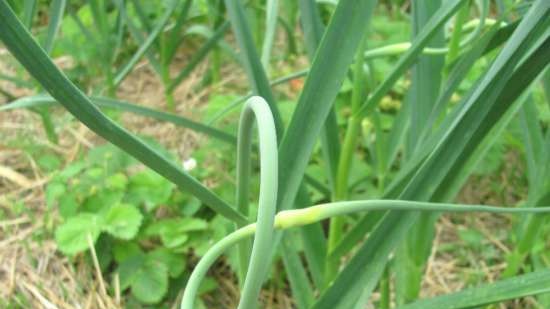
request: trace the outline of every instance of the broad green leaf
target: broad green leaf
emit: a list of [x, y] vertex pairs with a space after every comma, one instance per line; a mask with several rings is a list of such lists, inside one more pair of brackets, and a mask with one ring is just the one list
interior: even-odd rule
[[127, 240], [134, 238], [137, 233], [142, 221], [143, 217], [139, 210], [133, 206], [128, 204], [118, 204], [111, 207], [104, 216], [104, 230], [106, 231], [115, 237]]
[[182, 274], [185, 269], [186, 264], [185, 263], [185, 257], [180, 254], [176, 254], [172, 252], [166, 248], [158, 248], [148, 254], [148, 258], [154, 261], [159, 262], [167, 266], [170, 277], [175, 278]]
[[62, 182], [52, 181], [47, 185], [45, 193], [46, 207], [47, 205], [48, 209], [52, 209], [57, 203], [56, 203], [59, 198], [66, 192], [66, 187]]
[[106, 181], [106, 186], [108, 189], [115, 190], [125, 190], [128, 183], [128, 178], [125, 174], [121, 173], [115, 173], [107, 178]]
[[172, 193], [174, 186], [164, 178], [156, 173], [149, 170], [146, 170], [131, 176], [129, 180], [128, 189], [125, 199], [125, 202], [137, 205], [144, 205], [147, 211], [152, 211], [157, 207], [167, 202]]
[[131, 288], [132, 295], [141, 302], [147, 304], [154, 304], [159, 302], [166, 295], [168, 288], [168, 282], [169, 278], [168, 267], [158, 256], [151, 254], [140, 254], [129, 258], [123, 261], [119, 267], [118, 272], [120, 276], [120, 285], [121, 289]]
[[189, 232], [205, 231], [208, 227], [208, 223], [202, 219], [194, 218], [173, 218], [171, 219], [166, 219], [158, 221], [152, 224], [147, 228], [145, 233], [150, 236], [158, 235], [165, 246], [169, 248], [176, 248], [182, 246], [188, 241], [190, 237]]
[[77, 199], [77, 195], [76, 193], [71, 191], [72, 192], [67, 192], [61, 196], [59, 197], [58, 204], [59, 212], [62, 218], [66, 219], [73, 216], [77, 214], [79, 206], [80, 206]]
[[131, 285], [132, 294], [143, 303], [150, 304], [158, 303], [165, 295], [168, 289], [168, 267], [163, 263], [149, 256], [144, 263], [136, 272], [133, 277], [133, 281]]
[[124, 192], [120, 191], [106, 190], [98, 190], [102, 187], [98, 186], [99, 183], [99, 179], [96, 184], [95, 181], [88, 184], [82, 182], [80, 186], [72, 189], [80, 190], [87, 189], [86, 195], [86, 197], [82, 204], [81, 208], [85, 211], [94, 213], [98, 213], [103, 212], [109, 209], [113, 205], [115, 205], [122, 201], [124, 196]]
[[103, 226], [102, 218], [98, 215], [87, 213], [81, 213], [76, 216], [70, 218], [56, 229], [55, 234], [55, 239], [61, 252], [67, 255], [74, 255], [89, 248], [88, 239], [90, 235], [94, 244], [100, 233]]
[[140, 247], [138, 243], [133, 241], [121, 241], [116, 243], [113, 247], [113, 255], [117, 263], [121, 264], [128, 259], [136, 256], [143, 255], [143, 252]]

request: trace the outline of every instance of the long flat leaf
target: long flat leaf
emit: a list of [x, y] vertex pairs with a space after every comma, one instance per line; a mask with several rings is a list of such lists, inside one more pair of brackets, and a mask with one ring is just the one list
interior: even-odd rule
[[287, 209], [292, 208], [294, 200], [315, 143], [340, 87], [345, 77], [363, 33], [356, 29], [366, 29], [376, 1], [361, 1], [343, 0], [339, 3], [320, 44], [307, 79], [290, 123], [281, 143], [279, 157], [281, 168], [279, 179], [279, 186], [280, 192], [278, 202], [279, 209]]
[[[323, 156], [327, 165], [330, 186], [333, 190], [335, 182], [340, 151], [340, 145], [337, 118], [334, 106], [332, 106], [326, 119], [320, 137]], [[322, 38], [324, 29], [318, 9], [314, 0], [299, 0], [301, 16], [301, 22], [304, 33], [308, 56], [312, 62]]]
[[143, 43], [139, 46], [138, 50], [134, 53], [132, 57], [117, 74], [114, 79], [115, 86], [116, 85], [120, 84], [124, 79], [131, 71], [136, 64], [150, 48], [166, 25], [177, 6], [178, 2], [179, 1], [173, 0], [171, 3]]
[[279, 8], [279, 0], [268, 0], [266, 6], [266, 27], [263, 39], [262, 51], [261, 58], [261, 62], [266, 70], [269, 71], [270, 59], [272, 51], [273, 44], [276, 32], [277, 21]]
[[[197, 132], [202, 133], [225, 142], [236, 145], [237, 140], [235, 136], [215, 128], [172, 113], [164, 112], [149, 108], [136, 104], [120, 100], [103, 97], [98, 97], [92, 96], [90, 98], [93, 103], [99, 107], [109, 108], [129, 112], [163, 121], [169, 122], [179, 126], [191, 129]], [[29, 108], [52, 105], [59, 103], [55, 99], [48, 95], [37, 95], [18, 99], [0, 107], [0, 111], [22, 108]]]
[[218, 43], [221, 39], [229, 27], [229, 22], [224, 22], [213, 34], [193, 55], [185, 67], [180, 72], [171, 82], [167, 90], [170, 92], [174, 90], [196, 67], [206, 56]]
[[503, 280], [470, 288], [457, 292], [428, 299], [421, 300], [407, 305], [398, 307], [398, 309], [455, 309], [478, 308], [491, 304], [513, 299], [550, 292], [550, 270], [546, 270], [538, 271], [508, 279]]
[[[134, 22], [128, 15], [125, 5], [123, 1], [115, 1], [117, 6], [122, 19], [123, 19], [130, 33], [130, 34], [139, 46], [144, 46], [146, 38], [144, 36], [140, 31], [138, 27]], [[155, 54], [153, 49], [146, 49], [145, 55], [148, 59], [149, 63], [157, 74], [161, 76], [161, 68], [160, 63]]]
[[0, 38], [8, 49], [29, 72], [33, 77], [37, 79], [44, 88], [72, 114], [97, 134], [119, 147], [174, 183], [180, 188], [189, 192], [217, 212], [231, 220], [244, 224], [247, 220], [228, 204], [194, 178], [186, 173], [180, 168], [105, 116], [55, 65], [17, 18], [7, 3], [3, 0], [0, 3]]
[[50, 21], [48, 26], [46, 38], [43, 45], [45, 50], [48, 54], [52, 51], [55, 38], [58, 32], [62, 20], [66, 5], [66, 0], [54, 0], [51, 4], [49, 14]]
[[[409, 302], [417, 297], [421, 286], [424, 263], [431, 253], [431, 243], [435, 233], [434, 223], [437, 217], [434, 213], [421, 214], [417, 224], [411, 228], [406, 241], [402, 244], [396, 252], [395, 262], [396, 288], [396, 298], [398, 304]], [[421, 143], [420, 138], [426, 123], [437, 101], [439, 94], [444, 64], [444, 55], [421, 55], [412, 69], [411, 84], [409, 91], [407, 104], [409, 104], [410, 125], [408, 131], [407, 149], [406, 154], [412, 153]], [[412, 3], [412, 26], [413, 36], [417, 35], [441, 6], [442, 0], [436, 0], [425, 3], [416, 1]], [[426, 46], [438, 48], [444, 47], [444, 32], [441, 27]]]
[[225, 2], [231, 24], [240, 47], [240, 51], [243, 56], [244, 65], [247, 73], [249, 82], [252, 84], [253, 94], [263, 97], [268, 103], [273, 114], [279, 138], [283, 131], [283, 123], [273, 95], [270, 86], [268, 79], [257, 52], [251, 32], [241, 0], [225, 0]]

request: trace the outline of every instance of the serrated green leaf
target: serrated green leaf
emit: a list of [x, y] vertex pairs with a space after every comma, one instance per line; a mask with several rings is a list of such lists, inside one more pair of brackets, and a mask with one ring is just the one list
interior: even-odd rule
[[131, 287], [132, 293], [138, 300], [146, 304], [151, 304], [158, 303], [165, 295], [168, 289], [168, 267], [163, 263], [148, 256], [147, 256], [144, 263], [141, 266], [133, 275]]
[[113, 254], [116, 262], [121, 264], [126, 260], [134, 256], [142, 255], [143, 252], [137, 242], [129, 241], [124, 241], [122, 242], [118, 242], [114, 245], [113, 250]]
[[56, 229], [55, 235], [55, 239], [58, 245], [60, 251], [67, 255], [74, 255], [87, 249], [88, 247], [88, 235], [90, 235], [94, 244], [98, 237], [104, 224], [103, 223], [101, 217], [97, 215], [88, 213], [82, 213], [69, 219], [63, 224]]
[[119, 205], [112, 206], [104, 216], [104, 230], [118, 238], [128, 240], [133, 238], [137, 233], [141, 224], [143, 217], [139, 210], [135, 207], [128, 204], [117, 204]]
[[[94, 184], [90, 186], [90, 192], [87, 192], [88, 195], [83, 204], [81, 208], [85, 211], [95, 213], [103, 212], [108, 210], [110, 206], [120, 203], [125, 193], [121, 191], [116, 191], [108, 190], [104, 189], [100, 186]], [[83, 183], [84, 187], [87, 185]]]
[[79, 204], [76, 197], [76, 193], [74, 192], [65, 192], [67, 193], [63, 194], [59, 197], [58, 204], [59, 211], [62, 217], [66, 219], [75, 215], [77, 212], [79, 205]]
[[128, 187], [128, 191], [125, 200], [125, 202], [138, 205], [144, 204], [146, 208], [149, 212], [162, 204], [167, 202], [171, 195], [174, 188], [174, 185], [158, 174], [150, 170], [146, 170], [131, 176]]
[[127, 184], [128, 184], [128, 180], [127, 176], [122, 173], [116, 173], [116, 174], [109, 176], [106, 180], [106, 184], [107, 188], [114, 190], [123, 190], [125, 189]]
[[56, 203], [59, 198], [66, 192], [66, 187], [63, 183], [57, 182], [51, 182], [46, 188], [45, 196], [46, 200], [46, 206], [50, 209], [52, 209]]
[[148, 258], [153, 260], [164, 264], [168, 268], [169, 276], [175, 278], [182, 274], [185, 269], [185, 257], [180, 254], [176, 254], [172, 252], [166, 248], [160, 248], [153, 251], [148, 254]]
[[174, 218], [172, 219], [167, 219], [156, 222], [147, 228], [145, 234], [150, 236], [157, 235], [160, 237], [164, 245], [169, 248], [174, 248], [179, 247], [186, 243], [189, 238], [188, 232], [207, 230], [209, 224], [203, 220], [195, 218]]

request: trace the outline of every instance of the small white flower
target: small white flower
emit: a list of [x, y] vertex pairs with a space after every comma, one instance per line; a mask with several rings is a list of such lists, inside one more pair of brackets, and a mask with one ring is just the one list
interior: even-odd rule
[[183, 169], [186, 171], [190, 171], [196, 168], [197, 164], [197, 161], [193, 158], [192, 157], [188, 159], [183, 161]]

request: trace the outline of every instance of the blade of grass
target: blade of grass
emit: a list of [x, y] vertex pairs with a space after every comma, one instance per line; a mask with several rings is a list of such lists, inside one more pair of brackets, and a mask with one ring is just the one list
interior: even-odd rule
[[137, 17], [138, 17], [140, 22], [144, 29], [148, 32], [152, 32], [153, 28], [149, 19], [139, 0], [131, 0], [133, 6], [135, 10]]
[[174, 90], [196, 67], [208, 54], [218, 43], [222, 39], [230, 25], [229, 22], [224, 22], [213, 34], [193, 55], [185, 67], [171, 82], [167, 89], [168, 92], [173, 92]]
[[108, 23], [106, 11], [105, 0], [87, 0], [88, 4], [89, 4], [93, 19], [94, 24], [96, 28], [102, 35], [107, 36], [109, 35]]
[[182, 45], [182, 40], [180, 37], [181, 30], [186, 20], [187, 22], [187, 17], [191, 7], [193, 0], [186, 0], [183, 6], [180, 10], [178, 14], [176, 19], [176, 23], [173, 28], [170, 32], [167, 41], [167, 45], [163, 59], [164, 59], [166, 65], [171, 63], [176, 53], [178, 46]]
[[186, 173], [180, 168], [149, 147], [101, 113], [91, 102], [55, 65], [17, 18], [9, 6], [5, 1], [0, 1], [0, 38], [8, 49], [29, 72], [32, 76], [36, 78], [45, 89], [70, 112], [93, 131], [124, 150], [154, 170], [174, 183], [182, 189], [189, 192], [215, 211], [233, 221], [243, 223], [247, 221], [243, 216], [194, 178]]
[[[519, 118], [522, 132], [527, 164], [528, 194], [526, 206], [533, 205], [550, 200], [550, 187], [545, 186], [548, 182], [550, 175], [550, 169], [548, 165], [550, 154], [550, 134], [547, 134], [546, 141], [543, 135], [542, 129], [539, 125], [537, 118], [538, 111], [532, 96], [529, 96], [520, 113]], [[524, 264], [525, 257], [535, 248], [536, 243], [540, 238], [540, 233], [544, 226], [545, 219], [532, 216], [526, 216], [521, 222], [518, 228], [518, 234], [516, 244], [513, 250], [507, 258], [507, 266], [502, 275], [505, 278], [515, 275], [519, 272]]]
[[419, 138], [420, 143], [423, 143], [430, 134], [437, 119], [441, 115], [452, 96], [458, 88], [460, 84], [471, 70], [475, 62], [479, 59], [494, 36], [497, 32], [497, 29], [494, 25], [489, 31], [478, 40], [478, 42], [457, 61], [449, 75], [446, 81], [446, 85], [439, 96], [428, 118], [425, 123]]
[[[126, 102], [121, 100], [102, 97], [90, 97], [92, 102], [99, 107], [109, 108], [129, 112], [159, 120], [169, 122], [179, 126], [191, 129], [197, 132], [202, 133], [227, 143], [236, 145], [236, 137], [232, 135], [211, 126], [206, 125], [178, 115], [149, 108], [137, 104]], [[21, 98], [0, 107], [0, 111], [23, 108], [29, 108], [54, 105], [58, 103], [55, 99], [48, 95], [38, 95]]]
[[[405, 241], [396, 251], [394, 267], [396, 279], [395, 284], [397, 305], [407, 303], [417, 298], [420, 291], [425, 261], [431, 253], [431, 244], [435, 234], [434, 224], [437, 217], [434, 213], [421, 214], [416, 224], [411, 228]], [[410, 120], [407, 137], [406, 155], [414, 153], [416, 148], [421, 145], [420, 140], [424, 126], [433, 110], [440, 92], [444, 62], [444, 55], [419, 55], [416, 64], [412, 67], [411, 82], [407, 104], [411, 105], [409, 110]], [[442, 0], [436, 0], [425, 3], [416, 1], [412, 3], [412, 26], [413, 38], [417, 36], [442, 5]], [[433, 48], [440, 48], [444, 46], [444, 30], [440, 28], [426, 46]]]
[[33, 20], [36, 13], [37, 5], [38, 0], [24, 0], [23, 5], [23, 11], [22, 22], [28, 30], [29, 29], [30, 29], [32, 25]]
[[[309, 225], [300, 229], [301, 240], [303, 244], [304, 254], [307, 262], [308, 270], [316, 287], [321, 287], [324, 279], [325, 258], [327, 245], [323, 227], [320, 223]], [[305, 208], [313, 204], [307, 191], [304, 185], [301, 185], [296, 200], [296, 204], [297, 208]], [[306, 287], [302, 287], [297, 289], [293, 288], [292, 293], [293, 296], [313, 299], [313, 293], [310, 295], [299, 295], [308, 292], [312, 288]], [[290, 279], [295, 275], [299, 276], [299, 272], [295, 274], [291, 272], [296, 270], [286, 269], [289, 274], [289, 280], [301, 280], [299, 279]], [[283, 242], [293, 234], [286, 234], [283, 238]], [[288, 250], [283, 250], [283, 257], [287, 254]], [[294, 249], [295, 252], [288, 253], [291, 255], [297, 254], [296, 249]], [[304, 293], [303, 288], [307, 290]], [[310, 308], [308, 306], [303, 308]]]
[[[245, 95], [236, 99], [230, 103], [223, 109], [211, 117], [207, 122], [207, 124], [212, 124], [218, 121], [231, 112], [236, 110], [236, 108], [250, 97], [252, 96], [252, 92], [250, 92]], [[307, 69], [292, 73], [288, 75], [270, 81], [270, 86], [275, 86], [306, 76], [309, 71]]]
[[[133, 20], [129, 17], [125, 6], [123, 1], [115, 1], [115, 2], [123, 20], [124, 20], [132, 37], [136, 41], [139, 46], [143, 46], [145, 43], [145, 38], [140, 31], [136, 25], [135, 25]], [[148, 48], [145, 53], [149, 63], [157, 74], [157, 75], [161, 76], [161, 66], [159, 61], [153, 51]]]
[[[336, 113], [334, 107], [331, 107], [322, 130], [320, 139], [324, 159], [328, 167], [328, 171], [330, 187], [333, 192], [335, 187], [337, 170], [340, 152], [340, 143], [339, 136]], [[324, 28], [316, 4], [314, 0], [300, 0], [299, 5], [301, 14], [300, 18], [306, 42], [306, 48], [310, 61], [314, 60], [315, 54], [324, 33]]]
[[284, 237], [282, 243], [282, 248], [285, 253], [282, 256], [283, 261], [293, 293], [292, 294], [296, 302], [297, 308], [309, 308], [314, 301], [313, 296], [314, 294], [311, 288], [308, 277], [301, 263], [299, 256], [294, 249], [291, 244], [288, 243], [287, 237]]
[[46, 36], [43, 46], [45, 51], [50, 54], [53, 48], [55, 38], [57, 34], [62, 21], [66, 5], [66, 0], [53, 0], [50, 6], [50, 10], [48, 15], [50, 19]]
[[[278, 203], [279, 209], [288, 209], [292, 207], [300, 183], [314, 145], [347, 72], [363, 34], [355, 29], [365, 29], [368, 23], [376, 1], [361, 1], [357, 3], [348, 0], [344, 0], [339, 3], [320, 44], [307, 79], [287, 131], [281, 143], [280, 150], [281, 171], [280, 176], [280, 193]], [[342, 32], [348, 34], [343, 36]]]
[[455, 19], [453, 30], [450, 40], [449, 45], [449, 52], [447, 56], [448, 61], [446, 62], [450, 62], [458, 56], [459, 52], [459, 47], [462, 34], [462, 28], [468, 17], [470, 9], [469, 3], [466, 3], [458, 12]]
[[266, 74], [256, 50], [254, 40], [246, 19], [246, 15], [244, 9], [240, 0], [225, 0], [226, 7], [232, 27], [242, 54], [245, 68], [249, 81], [252, 86], [253, 94], [263, 97], [269, 104], [275, 120], [275, 124], [277, 128], [278, 138], [280, 138], [283, 131], [283, 123], [268, 81]]
[[117, 57], [121, 49], [121, 47], [123, 43], [125, 31], [125, 23], [123, 15], [124, 13], [119, 11], [116, 16], [115, 27], [115, 36], [113, 46], [113, 53], [112, 51], [110, 62], [111, 62], [111, 66], [115, 66], [116, 64]]
[[95, 45], [99, 45], [99, 42], [92, 33], [84, 24], [82, 20], [78, 14], [78, 12], [73, 9], [69, 9], [69, 15], [71, 18], [75, 23], [81, 32], [84, 37]]
[[0, 79], [8, 81], [14, 84], [19, 87], [25, 88], [29, 88], [33, 87], [33, 84], [30, 82], [20, 78], [13, 76], [7, 75], [0, 73]]
[[399, 307], [397, 309], [455, 309], [480, 308], [490, 304], [498, 303], [504, 301], [543, 293], [550, 292], [550, 270], [543, 270], [530, 273], [512, 278], [498, 281], [491, 283], [469, 288], [462, 291], [427, 299], [421, 300], [411, 304]]
[[[215, 33], [208, 27], [204, 25], [200, 24], [196, 24], [188, 27], [184, 32], [184, 36], [190, 35], [194, 35], [201, 36], [207, 40], [211, 38]], [[242, 65], [241, 57], [234, 48], [228, 44], [223, 40], [219, 40], [218, 45], [219, 49], [224, 52], [239, 65]], [[217, 29], [222, 26], [226, 21], [222, 19], [219, 26], [215, 29]]]
[[115, 85], [119, 85], [131, 71], [137, 63], [143, 56], [159, 36], [161, 32], [165, 27], [174, 11], [177, 7], [179, 1], [173, 0], [172, 1], [147, 38], [145, 40], [139, 47], [132, 57], [115, 76], [114, 81]]
[[267, 0], [266, 9], [266, 21], [265, 32], [263, 37], [263, 41], [261, 58], [261, 62], [266, 71], [269, 72], [270, 60], [273, 44], [276, 32], [277, 21], [279, 8], [279, 0]]

